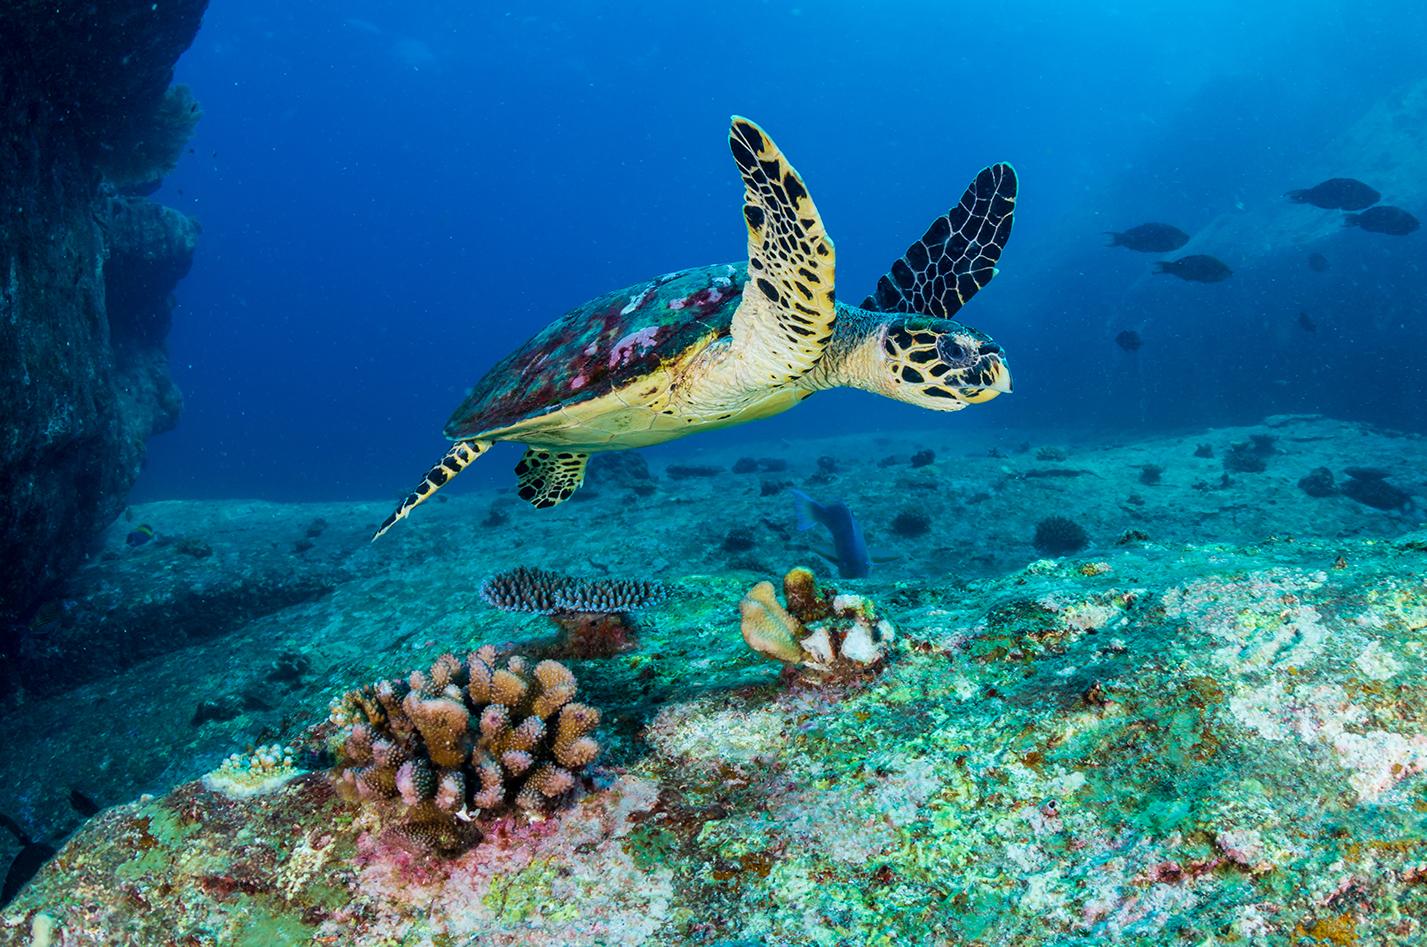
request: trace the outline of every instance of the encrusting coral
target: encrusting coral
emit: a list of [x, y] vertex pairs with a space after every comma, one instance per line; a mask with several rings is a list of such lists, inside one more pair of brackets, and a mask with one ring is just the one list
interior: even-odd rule
[[644, 580], [584, 580], [543, 569], [520, 567], [491, 577], [482, 587], [482, 596], [488, 604], [503, 610], [547, 615], [565, 632], [564, 652], [574, 657], [587, 658], [606, 656], [626, 649], [631, 643], [635, 627], [629, 612], [661, 602], [668, 594], [661, 583]]
[[548, 659], [532, 666], [523, 658], [514, 655], [501, 664], [493, 647], [484, 646], [461, 661], [450, 653], [440, 656], [428, 672], [414, 671], [406, 681], [390, 679], [347, 694], [334, 705], [331, 719], [340, 728], [333, 741], [338, 761], [333, 773], [339, 787], [353, 799], [375, 805], [383, 819], [393, 822], [396, 832], [422, 847], [445, 854], [458, 852], [480, 839], [476, 818], [512, 807], [533, 815], [549, 810], [569, 795], [580, 773], [597, 757], [600, 747], [590, 735], [600, 721], [598, 710], [573, 701], [577, 688], [575, 677], [566, 666]]
[[820, 682], [856, 677], [884, 662], [895, 630], [889, 621], [878, 618], [871, 602], [861, 596], [820, 589], [810, 569], [796, 567], [784, 576], [784, 605], [778, 602], [772, 582], [760, 582], [747, 593], [740, 604], [742, 636], [749, 647], [760, 654], [798, 670], [804, 678]]
[[279, 788], [301, 772], [296, 766], [292, 749], [275, 744], [255, 748], [246, 754], [233, 753], [214, 770], [202, 778], [203, 785], [210, 790], [234, 799], [263, 795]]

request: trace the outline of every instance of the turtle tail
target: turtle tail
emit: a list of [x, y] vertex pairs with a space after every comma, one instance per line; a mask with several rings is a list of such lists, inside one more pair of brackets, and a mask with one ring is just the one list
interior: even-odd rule
[[405, 498], [381, 525], [372, 537], [373, 542], [385, 533], [400, 520], [405, 518], [417, 506], [429, 498], [441, 487], [487, 450], [492, 442], [476, 440], [456, 441], [440, 462], [429, 470], [419, 485]]

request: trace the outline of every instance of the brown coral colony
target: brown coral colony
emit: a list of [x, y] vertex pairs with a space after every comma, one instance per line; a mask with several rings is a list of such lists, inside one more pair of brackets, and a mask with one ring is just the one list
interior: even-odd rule
[[599, 722], [598, 710], [573, 701], [577, 687], [574, 675], [562, 664], [547, 659], [531, 667], [525, 659], [514, 655], [501, 664], [493, 647], [485, 646], [462, 660], [444, 653], [426, 673], [414, 671], [406, 681], [386, 680], [346, 695], [339, 709], [351, 722], [339, 747], [334, 777], [351, 798], [377, 806], [383, 819], [394, 821], [397, 831], [427, 848], [456, 852], [479, 839], [476, 818], [512, 807], [533, 814], [551, 809], [570, 793], [580, 773], [596, 758], [600, 747], [590, 735]]

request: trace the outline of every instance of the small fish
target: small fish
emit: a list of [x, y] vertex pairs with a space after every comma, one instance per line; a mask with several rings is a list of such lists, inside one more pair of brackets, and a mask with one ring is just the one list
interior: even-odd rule
[[146, 544], [155, 538], [155, 531], [147, 524], [141, 524], [126, 535], [126, 544], [131, 547], [138, 547]]
[[1128, 352], [1136, 352], [1143, 346], [1143, 340], [1137, 331], [1127, 329], [1120, 332], [1115, 338], [1115, 340], [1119, 347]]
[[54, 847], [43, 842], [33, 840], [8, 816], [0, 815], [0, 825], [9, 830], [19, 843], [21, 847], [9, 866], [0, 887], [0, 907], [8, 904], [23, 887], [57, 852]]
[[1122, 247], [1139, 252], [1164, 253], [1174, 251], [1185, 245], [1190, 239], [1189, 235], [1171, 225], [1160, 223], [1146, 223], [1122, 232], [1106, 232], [1111, 239], [1109, 247]]
[[1328, 271], [1330, 267], [1328, 259], [1321, 253], [1313, 252], [1307, 258], [1307, 262], [1308, 268], [1314, 272], [1320, 273]]
[[1318, 184], [1311, 188], [1292, 190], [1284, 194], [1291, 202], [1304, 203], [1326, 209], [1360, 210], [1376, 203], [1381, 197], [1379, 192], [1359, 180], [1348, 178], [1332, 178]]
[[1216, 283], [1227, 279], [1232, 275], [1232, 271], [1226, 264], [1214, 257], [1202, 254], [1194, 254], [1171, 261], [1160, 261], [1156, 264], [1159, 268], [1155, 273], [1173, 275], [1183, 280], [1206, 283]]
[[1304, 311], [1299, 313], [1297, 323], [1301, 329], [1307, 332], [1316, 332], [1317, 326], [1316, 322]]
[[1414, 215], [1400, 208], [1387, 205], [1380, 205], [1356, 214], [1345, 214], [1344, 225], [1348, 227], [1358, 227], [1367, 231], [1390, 235], [1407, 235], [1419, 229], [1420, 223]]
[[816, 523], [823, 525], [833, 537], [836, 563], [840, 575], [844, 578], [859, 578], [869, 575], [871, 562], [862, 532], [848, 507], [842, 502], [823, 504], [819, 503], [800, 491], [789, 488], [794, 497], [797, 516], [797, 529], [808, 530]]

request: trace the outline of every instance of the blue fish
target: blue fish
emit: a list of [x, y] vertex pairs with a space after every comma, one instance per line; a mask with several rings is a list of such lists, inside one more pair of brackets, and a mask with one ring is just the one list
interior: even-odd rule
[[827, 529], [833, 538], [837, 567], [842, 578], [859, 578], [869, 575], [871, 562], [862, 532], [849, 509], [844, 503], [836, 501], [828, 504], [820, 503], [798, 490], [790, 488], [790, 493], [794, 495], [798, 530], [806, 530], [819, 523]]

